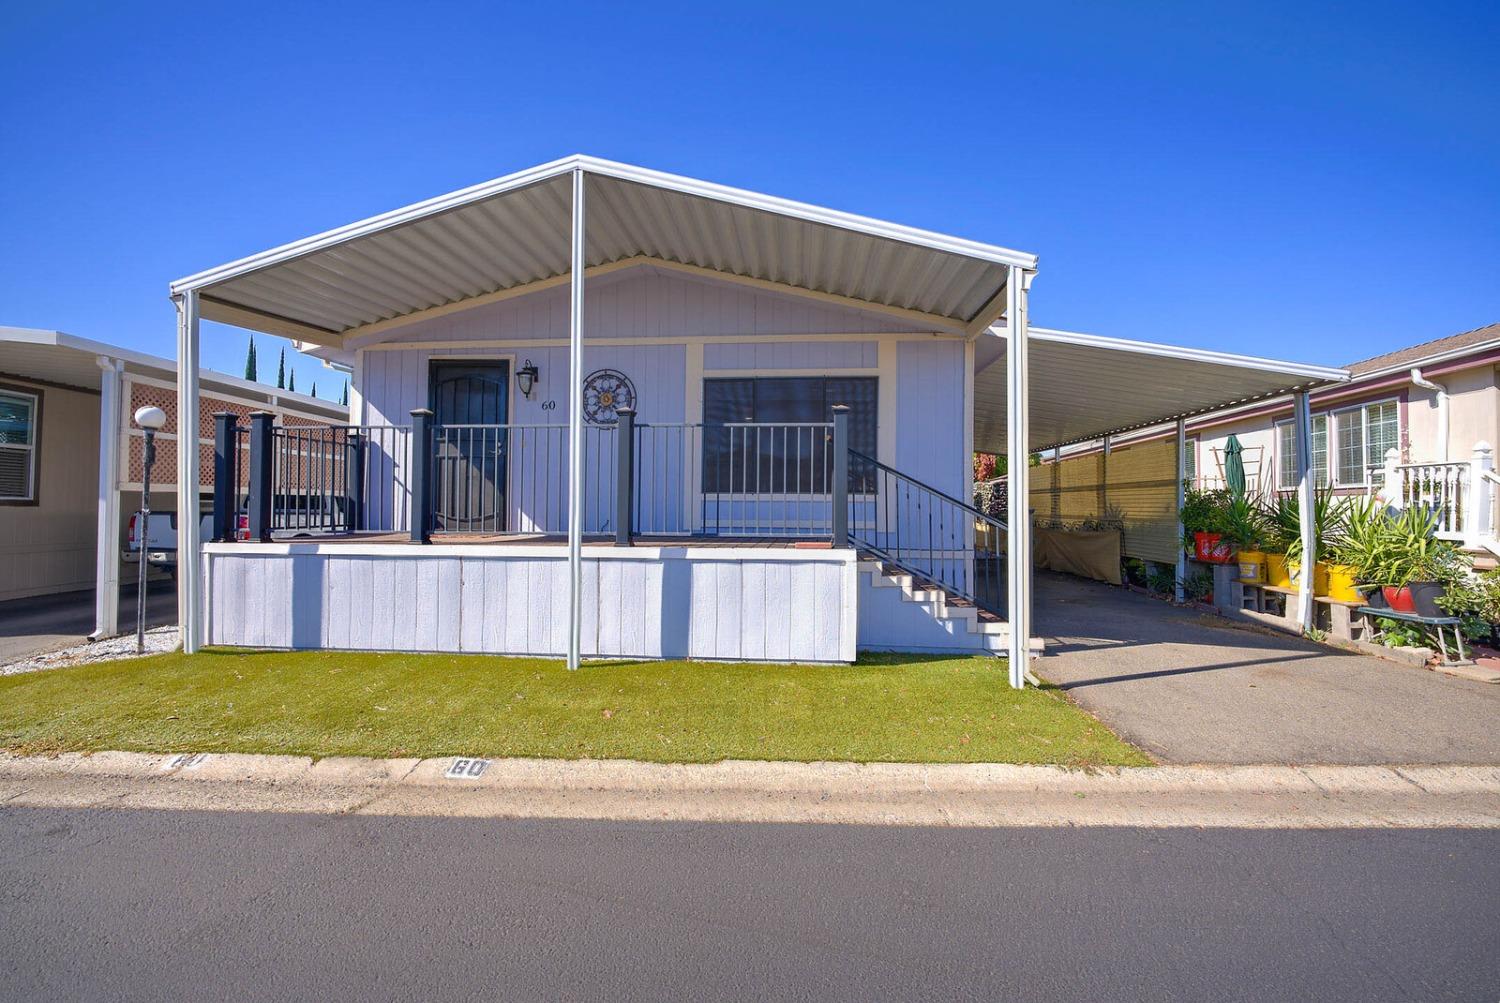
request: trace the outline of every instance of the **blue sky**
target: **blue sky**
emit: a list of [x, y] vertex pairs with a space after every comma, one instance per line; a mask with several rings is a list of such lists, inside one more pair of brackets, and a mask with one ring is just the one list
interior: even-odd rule
[[[1035, 324], [1335, 364], [1500, 320], [1500, 65], [1491, 48], [1500, 31], [1500, 4], [1003, 4], [950, 5], [367, 4], [8, 4], [0, 12], [0, 324], [53, 328], [170, 356], [175, 350], [167, 281], [285, 241], [573, 152], [585, 152], [1020, 248], [1042, 257], [1032, 305]], [[245, 332], [206, 325], [204, 363], [237, 374], [243, 367]], [[310, 358], [297, 360], [298, 386], [336, 396], [337, 381]], [[259, 337], [262, 378], [274, 378], [275, 339]]]

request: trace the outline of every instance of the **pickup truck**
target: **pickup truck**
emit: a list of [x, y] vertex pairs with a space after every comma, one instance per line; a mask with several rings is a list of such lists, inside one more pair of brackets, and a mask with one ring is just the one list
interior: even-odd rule
[[[280, 534], [303, 538], [339, 532], [345, 520], [345, 500], [339, 497], [314, 495], [310, 496], [277, 496], [272, 523]], [[177, 512], [151, 512], [146, 536], [146, 551], [149, 564], [175, 574], [177, 545]], [[140, 512], [131, 515], [128, 525], [126, 546], [123, 557], [127, 563], [136, 563], [141, 546], [139, 535]], [[199, 542], [209, 542], [213, 536], [212, 513], [207, 511], [200, 513]], [[241, 539], [246, 538], [248, 531], [248, 516], [242, 508], [238, 517], [238, 532]]]
[[[151, 512], [146, 530], [145, 550], [148, 563], [174, 574], [176, 567], [178, 516], [177, 512]], [[129, 519], [123, 559], [130, 564], [138, 561], [141, 548], [141, 512], [135, 512]], [[212, 537], [212, 513], [201, 513], [199, 523], [199, 540], [207, 543]]]

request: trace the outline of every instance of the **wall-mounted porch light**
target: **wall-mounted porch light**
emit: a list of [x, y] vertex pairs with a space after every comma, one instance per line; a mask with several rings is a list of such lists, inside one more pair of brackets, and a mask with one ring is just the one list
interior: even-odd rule
[[522, 367], [517, 370], [516, 377], [518, 387], [525, 398], [530, 398], [539, 373], [538, 367], [531, 360], [527, 359]]

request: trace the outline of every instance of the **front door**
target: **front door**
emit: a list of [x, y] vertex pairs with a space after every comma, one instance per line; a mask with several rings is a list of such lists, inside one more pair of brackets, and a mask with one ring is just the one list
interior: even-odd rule
[[504, 532], [506, 528], [506, 467], [509, 363], [433, 362], [430, 371], [430, 405], [435, 417], [435, 509], [437, 530], [451, 532]]

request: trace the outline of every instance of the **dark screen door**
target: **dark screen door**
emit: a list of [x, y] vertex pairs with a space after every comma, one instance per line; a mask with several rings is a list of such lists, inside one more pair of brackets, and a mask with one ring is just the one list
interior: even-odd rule
[[433, 362], [430, 371], [430, 403], [436, 428], [435, 458], [436, 528], [449, 532], [504, 532], [506, 528], [506, 458], [508, 431], [503, 427], [508, 413], [508, 363]]

